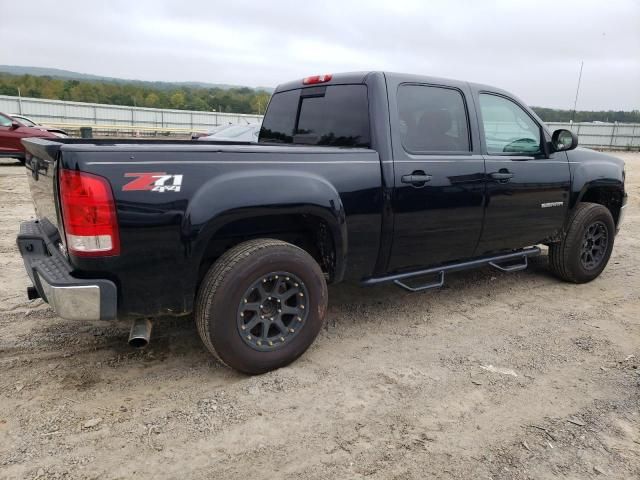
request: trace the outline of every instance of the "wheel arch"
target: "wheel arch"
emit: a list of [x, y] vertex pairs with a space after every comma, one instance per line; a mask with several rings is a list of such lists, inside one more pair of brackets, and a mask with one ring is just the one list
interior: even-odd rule
[[572, 212], [578, 204], [587, 202], [599, 204], [605, 206], [610, 212], [614, 220], [615, 225], [618, 225], [624, 194], [624, 184], [619, 182], [605, 179], [600, 179], [585, 183], [578, 194], [574, 203], [571, 207]]
[[[308, 251], [327, 271], [330, 281], [340, 281], [344, 275], [347, 253], [347, 232], [344, 208], [338, 192], [326, 179], [314, 174], [281, 170], [255, 171], [249, 170], [219, 176], [206, 183], [192, 198], [188, 207], [183, 231], [193, 236], [191, 257], [198, 272], [197, 282], [211, 263], [225, 251], [244, 241], [256, 238], [276, 238], [290, 242]], [[329, 257], [332, 265], [326, 265]]]
[[572, 189], [569, 216], [572, 214], [578, 204], [584, 202], [598, 203], [608, 208], [617, 226], [620, 216], [620, 210], [623, 204], [625, 175], [624, 170], [624, 163], [618, 159], [598, 152], [587, 150], [576, 150], [569, 153], [569, 160], [575, 160], [571, 163]]

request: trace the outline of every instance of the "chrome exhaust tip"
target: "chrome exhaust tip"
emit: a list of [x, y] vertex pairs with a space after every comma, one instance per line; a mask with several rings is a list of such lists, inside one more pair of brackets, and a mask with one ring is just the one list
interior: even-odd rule
[[132, 324], [129, 337], [128, 342], [131, 347], [138, 348], [143, 348], [147, 346], [150, 340], [150, 336], [152, 328], [152, 321], [149, 319], [135, 319]]

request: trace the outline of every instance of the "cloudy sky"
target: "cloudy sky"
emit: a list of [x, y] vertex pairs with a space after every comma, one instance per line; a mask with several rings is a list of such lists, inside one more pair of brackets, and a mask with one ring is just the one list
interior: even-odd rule
[[570, 0], [440, 1], [434, 0], [298, 1], [193, 0], [188, 2], [155, 0], [119, 1], [2, 1], [0, 24], [3, 40], [0, 50], [0, 64], [51, 67], [101, 75], [145, 80], [200, 81], [270, 87], [285, 81], [317, 73], [377, 69], [441, 76], [491, 84], [513, 92], [533, 106], [572, 108], [581, 62], [585, 62], [577, 109], [640, 109], [640, 0]]

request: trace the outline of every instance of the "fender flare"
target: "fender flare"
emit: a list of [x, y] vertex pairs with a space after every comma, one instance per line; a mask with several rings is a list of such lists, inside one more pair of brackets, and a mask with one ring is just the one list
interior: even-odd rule
[[624, 180], [620, 168], [616, 165], [606, 160], [604, 161], [592, 161], [577, 165], [572, 171], [572, 191], [570, 204], [569, 206], [571, 212], [583, 198], [588, 191], [595, 188], [605, 188], [618, 190], [622, 194], [624, 194]]
[[220, 229], [232, 222], [252, 217], [287, 214], [306, 214], [321, 218], [329, 227], [335, 247], [336, 260], [334, 278], [338, 280], [345, 275], [347, 252], [347, 231], [345, 210], [337, 190], [324, 178], [313, 173], [271, 169], [236, 171], [216, 176], [201, 186], [191, 199], [187, 207], [182, 227], [183, 236], [191, 240], [186, 242], [191, 250], [188, 254], [199, 264], [207, 247]]

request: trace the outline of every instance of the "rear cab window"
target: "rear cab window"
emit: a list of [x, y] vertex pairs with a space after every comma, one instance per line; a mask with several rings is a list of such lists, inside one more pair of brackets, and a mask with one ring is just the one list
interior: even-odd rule
[[367, 89], [366, 85], [332, 85], [303, 88], [276, 93], [271, 100], [260, 131], [259, 143], [282, 143], [289, 144], [368, 148], [371, 146]]

